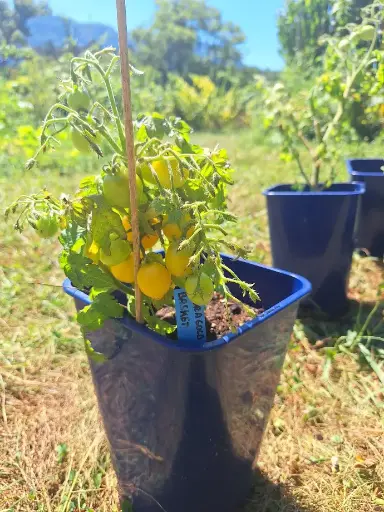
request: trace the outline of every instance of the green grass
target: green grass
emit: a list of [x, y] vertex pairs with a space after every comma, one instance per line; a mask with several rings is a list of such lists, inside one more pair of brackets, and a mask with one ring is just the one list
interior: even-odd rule
[[[117, 510], [116, 484], [102, 427], [99, 418], [91, 381], [72, 302], [61, 290], [62, 274], [57, 262], [58, 243], [42, 242], [30, 231], [20, 234], [14, 232], [11, 224], [1, 224], [0, 264], [0, 512], [32, 511], [61, 512], [84, 510], [106, 512]], [[341, 322], [327, 322], [322, 319], [307, 318], [297, 322], [259, 460], [260, 473], [254, 494], [247, 507], [247, 512], [376, 512], [384, 509], [384, 418], [384, 385], [358, 350], [352, 353], [345, 349], [345, 337], [349, 331], [360, 333], [359, 343], [367, 344], [364, 333], [374, 331], [379, 338], [383, 334], [382, 307], [378, 308], [367, 329], [359, 332], [377, 300], [377, 288], [383, 281], [382, 268], [372, 259], [355, 256], [350, 285], [350, 296], [355, 302], [351, 315]], [[280, 162], [278, 148], [264, 142], [259, 134], [245, 132], [225, 135], [199, 134], [198, 139], [208, 146], [218, 142], [228, 150], [234, 165], [238, 170], [230, 196], [231, 209], [239, 215], [239, 226], [230, 230], [235, 239], [249, 247], [252, 257], [264, 262], [270, 262], [267, 220], [262, 188], [294, 179], [294, 167]], [[93, 169], [90, 160], [80, 161], [75, 168], [45, 168], [40, 172], [24, 173], [16, 162], [12, 168], [3, 155], [0, 168], [0, 208], [19, 195], [45, 186], [55, 193], [74, 191], [79, 178]], [[345, 148], [346, 155], [376, 155], [384, 153], [382, 143]], [[340, 180], [348, 179], [341, 161]], [[337, 342], [342, 349], [331, 351]]]

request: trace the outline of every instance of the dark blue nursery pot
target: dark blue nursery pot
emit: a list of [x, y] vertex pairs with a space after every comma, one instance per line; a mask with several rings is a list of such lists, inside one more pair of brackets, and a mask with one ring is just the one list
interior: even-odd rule
[[313, 291], [312, 301], [329, 316], [339, 316], [347, 312], [349, 304], [347, 298], [347, 286], [354, 248], [355, 224], [360, 196], [365, 192], [365, 185], [360, 183], [333, 184], [329, 189], [319, 191], [295, 190], [293, 186], [286, 184], [274, 186], [264, 191], [267, 201], [269, 224], [273, 261], [273, 265], [304, 276], [311, 282]]
[[[264, 312], [232, 333], [212, 342], [206, 342], [194, 348], [156, 334], [127, 316], [121, 320], [110, 320], [99, 330], [86, 335], [95, 349], [110, 358], [104, 364], [89, 360], [100, 409], [111, 450], [112, 458], [117, 475], [122, 499], [132, 499], [134, 512], [234, 512], [248, 497], [252, 487], [253, 469], [273, 402], [283, 363], [300, 300], [310, 292], [311, 286], [307, 280], [289, 273], [242, 260], [234, 260], [228, 256], [223, 256], [223, 261], [242, 279], [255, 284], [260, 295]], [[74, 298], [78, 311], [91, 302], [88, 295], [71, 286], [70, 280], [64, 280], [64, 291]], [[242, 298], [241, 290], [233, 287], [232, 291], [238, 298]]]
[[358, 226], [356, 245], [359, 248], [365, 249], [371, 256], [375, 257], [382, 258], [384, 254], [384, 174], [381, 168], [384, 167], [384, 159], [347, 159], [346, 164], [352, 181], [364, 182], [366, 188], [366, 192], [362, 198]]

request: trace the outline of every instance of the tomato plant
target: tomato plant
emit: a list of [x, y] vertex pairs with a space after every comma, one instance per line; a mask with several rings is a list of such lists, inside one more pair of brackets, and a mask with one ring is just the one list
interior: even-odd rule
[[[7, 209], [6, 215], [19, 214], [15, 226], [20, 231], [28, 224], [38, 231], [50, 236], [60, 228], [59, 240], [62, 246], [60, 265], [75, 287], [89, 290], [94, 301], [78, 315], [78, 320], [85, 332], [100, 327], [106, 318], [124, 315], [124, 308], [116, 302], [113, 293], [117, 291], [127, 294], [128, 312], [134, 311], [134, 270], [130, 202], [125, 137], [122, 122], [111, 83], [111, 76], [120, 59], [111, 48], [93, 54], [87, 51], [83, 57], [74, 57], [70, 64], [70, 78], [62, 81], [61, 101], [50, 108], [43, 124], [39, 149], [25, 166], [30, 170], [45, 153], [59, 143], [58, 134], [66, 130], [72, 133], [73, 144], [78, 150], [94, 152], [96, 168], [98, 157], [104, 156], [106, 161], [98, 173], [81, 180], [77, 191], [56, 198], [46, 191], [22, 197]], [[229, 285], [235, 283], [255, 302], [258, 297], [252, 286], [240, 280], [220, 259], [220, 250], [224, 247], [238, 256], [245, 256], [247, 252], [228, 240], [225, 223], [237, 221], [227, 210], [227, 186], [231, 185], [233, 170], [224, 149], [216, 148], [212, 151], [192, 143], [190, 127], [181, 119], [174, 117], [166, 118], [158, 113], [140, 115], [134, 120], [141, 263], [138, 274], [138, 285], [143, 294], [142, 307], [147, 326], [162, 334], [170, 333], [176, 328], [156, 317], [156, 310], [165, 305], [173, 305], [173, 289], [185, 283], [190, 298], [197, 304], [208, 303], [214, 290], [220, 291], [225, 299], [238, 300], [231, 293]], [[101, 80], [104, 84], [108, 103], [94, 101], [93, 86], [97, 91]], [[156, 245], [165, 251], [165, 259], [154, 250]], [[99, 77], [96, 86], [93, 79], [97, 73]]]
[[[257, 83], [264, 95], [265, 115], [264, 124], [267, 129], [277, 132], [282, 142], [283, 149], [280, 156], [284, 162], [296, 161], [302, 183], [313, 189], [317, 189], [331, 185], [336, 176], [339, 154], [340, 143], [343, 138], [353, 135], [353, 128], [347, 121], [356, 103], [360, 101], [364, 93], [372, 100], [384, 86], [384, 51], [377, 48], [384, 20], [384, 13], [381, 0], [374, 0], [370, 5], [362, 10], [361, 24], [352, 24], [339, 28], [335, 34], [323, 36], [319, 43], [326, 46], [322, 74], [316, 78], [311, 89], [303, 94], [303, 98], [293, 97], [281, 82], [270, 88], [262, 77]], [[303, 157], [304, 152], [309, 156], [312, 170], [306, 168]], [[366, 110], [365, 115], [370, 115]]]

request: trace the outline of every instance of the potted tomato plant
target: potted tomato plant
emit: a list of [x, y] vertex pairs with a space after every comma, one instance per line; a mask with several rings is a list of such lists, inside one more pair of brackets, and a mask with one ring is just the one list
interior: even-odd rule
[[[118, 103], [111, 84], [111, 74], [120, 59], [110, 48], [71, 59], [70, 80], [64, 80], [61, 100], [50, 109], [44, 121], [39, 151], [26, 165], [31, 170], [43, 153], [56, 145], [58, 132], [70, 130], [74, 146], [81, 152], [93, 152], [104, 161], [99, 173], [82, 179], [76, 192], [56, 198], [46, 190], [21, 198], [8, 208], [7, 215], [18, 214], [16, 229], [21, 230], [29, 223], [43, 239], [58, 235], [63, 249], [58, 260], [65, 274], [64, 289], [75, 301], [101, 413], [109, 442], [123, 500], [130, 499], [136, 511], [200, 512], [216, 510], [232, 512], [246, 498], [252, 483], [252, 469], [272, 404], [299, 300], [311, 290], [305, 278], [243, 260], [246, 252], [228, 240], [225, 224], [237, 220], [227, 210], [226, 189], [232, 182], [232, 171], [225, 149], [208, 150], [190, 142], [190, 127], [178, 118], [166, 119], [158, 113], [138, 116], [134, 123], [141, 264], [137, 275], [144, 325], [136, 321], [131, 215], [125, 136]], [[93, 96], [102, 81], [110, 102], [104, 106]], [[195, 322], [199, 327], [198, 335], [185, 335], [185, 329]], [[221, 255], [221, 248], [227, 249], [236, 256]], [[176, 315], [181, 304], [181, 317]]]
[[[354, 246], [356, 216], [360, 197], [365, 191], [365, 183], [335, 183], [340, 157], [341, 143], [351, 130], [347, 122], [349, 109], [356, 94], [356, 88], [359, 80], [370, 82], [378, 80], [379, 66], [382, 52], [376, 49], [383, 13], [379, 2], [375, 1], [369, 7], [362, 10], [362, 21], [360, 25], [352, 24], [338, 33], [324, 37], [322, 43], [327, 45], [323, 63], [324, 69], [310, 90], [293, 97], [282, 83], [269, 88], [260, 80], [259, 85], [264, 92], [266, 112], [265, 123], [267, 128], [277, 132], [283, 146], [282, 159], [297, 164], [298, 178], [296, 183], [275, 185], [264, 191], [267, 201], [273, 260], [275, 266], [302, 274], [310, 280], [313, 287], [312, 302], [329, 315], [336, 316], [344, 314], [348, 309], [346, 290]], [[308, 168], [308, 161], [313, 169]]]
[[384, 254], [384, 225], [383, 221], [384, 215], [384, 159], [355, 158], [346, 160], [347, 169], [351, 177], [351, 180], [364, 183], [366, 190], [361, 202], [357, 235], [356, 246], [366, 251], [370, 256], [382, 258]]

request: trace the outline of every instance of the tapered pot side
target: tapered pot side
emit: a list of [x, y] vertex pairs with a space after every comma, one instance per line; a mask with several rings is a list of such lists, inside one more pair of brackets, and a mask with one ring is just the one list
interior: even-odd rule
[[277, 185], [264, 191], [267, 200], [268, 216], [273, 262], [274, 266], [305, 276], [311, 283], [313, 291], [310, 301], [332, 317], [342, 315], [348, 310], [347, 287], [355, 241], [355, 227], [358, 207], [361, 195], [365, 192], [365, 185], [361, 183], [340, 183], [321, 191], [299, 190], [288, 184]]
[[[163, 510], [170, 512], [232, 512], [246, 500], [252, 485], [253, 469], [273, 401], [288, 343], [300, 300], [309, 293], [311, 288], [308, 281], [295, 275], [223, 255], [224, 262], [243, 279], [255, 283], [265, 311], [234, 333], [200, 347], [192, 348], [156, 334], [127, 317], [120, 321], [114, 320], [108, 321], [103, 328], [88, 335], [95, 350], [105, 354], [111, 358], [104, 363], [90, 362], [94, 384], [118, 479], [122, 498], [131, 498], [135, 512], [156, 512]], [[78, 310], [90, 302], [88, 296], [75, 288], [66, 279], [63, 289], [74, 298]], [[236, 297], [242, 298], [240, 290], [234, 289]]]
[[365, 183], [366, 191], [362, 198], [358, 221], [358, 227], [356, 241], [356, 247], [366, 250], [368, 254], [374, 257], [382, 258], [384, 253], [384, 172], [380, 169], [384, 168], [384, 159], [377, 158], [373, 159], [350, 159], [346, 160], [347, 169], [350, 175], [352, 181]]

